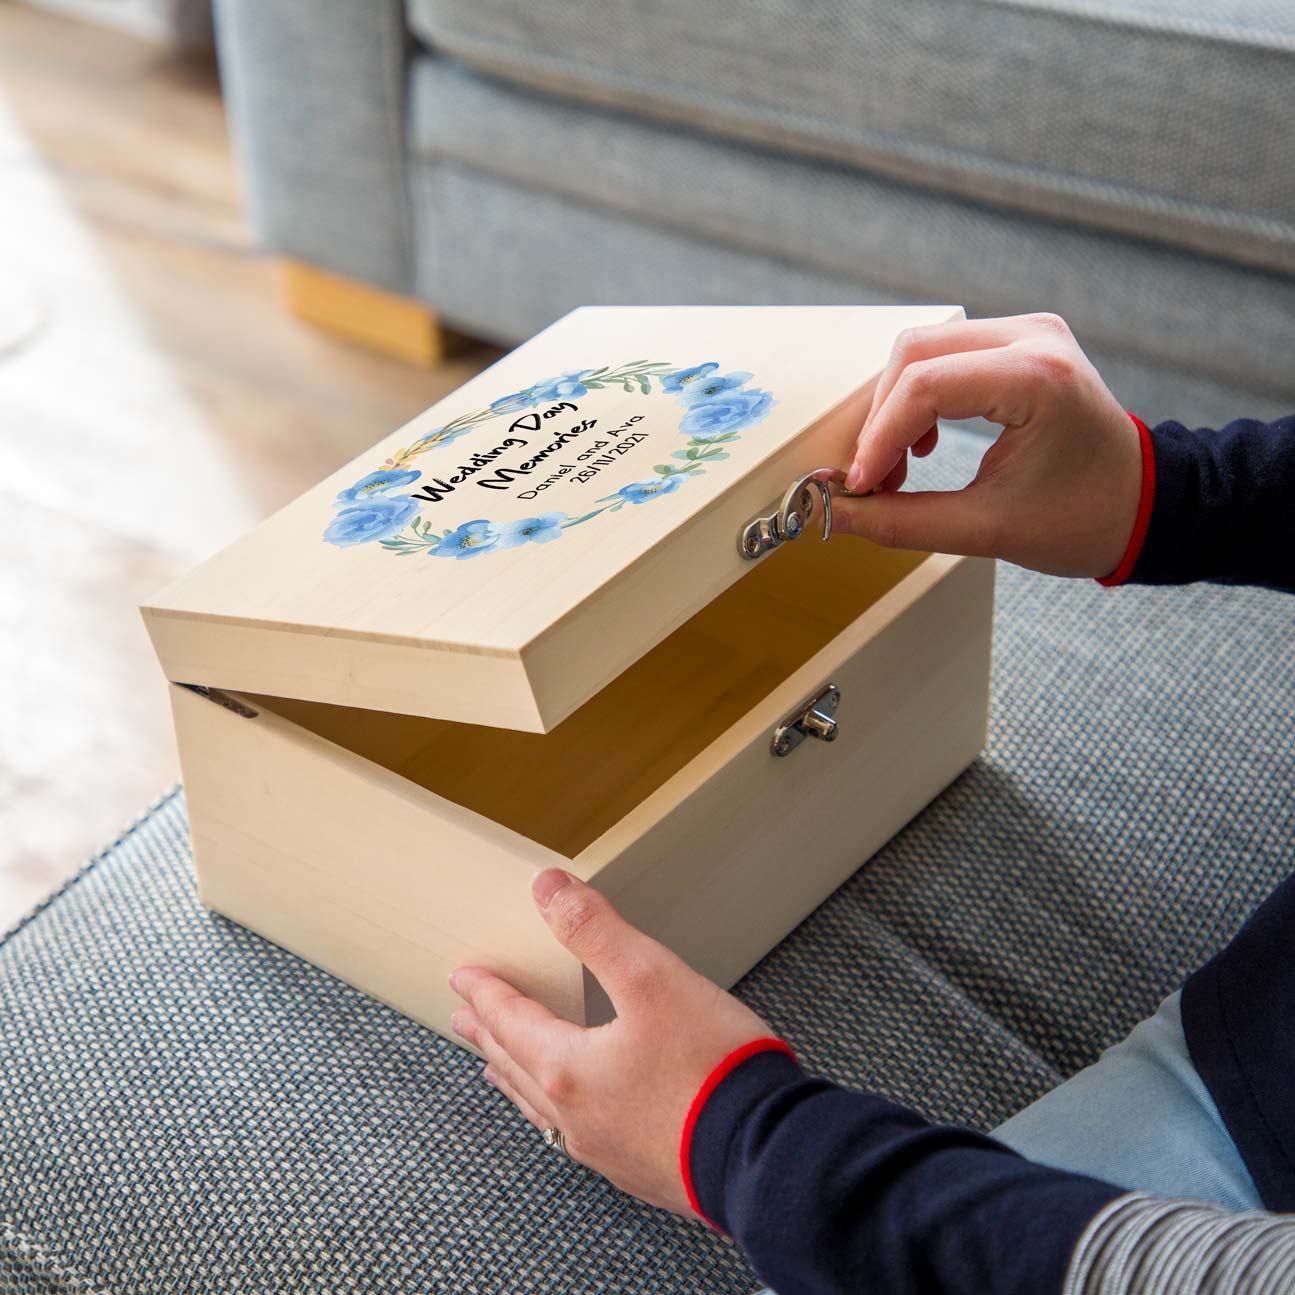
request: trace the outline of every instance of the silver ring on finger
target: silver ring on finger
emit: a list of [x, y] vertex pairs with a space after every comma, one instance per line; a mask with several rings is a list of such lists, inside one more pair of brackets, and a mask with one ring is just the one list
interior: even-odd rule
[[559, 1152], [566, 1157], [570, 1159], [570, 1153], [567, 1148], [564, 1136], [561, 1130], [553, 1125], [542, 1130], [543, 1140], [547, 1146]]

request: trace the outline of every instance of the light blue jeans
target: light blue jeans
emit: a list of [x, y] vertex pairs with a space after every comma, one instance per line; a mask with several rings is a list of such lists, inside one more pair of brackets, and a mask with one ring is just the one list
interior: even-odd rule
[[1262, 1208], [1257, 1191], [1207, 1089], [1191, 1063], [1182, 1026], [1178, 992], [1163, 1001], [1156, 1014], [1139, 1023], [1124, 1040], [1105, 1051], [1098, 1060], [999, 1126], [992, 1135], [1031, 1160], [1098, 1178], [1132, 1190], [1211, 1201], [1232, 1209]]
[[1198, 1198], [1238, 1210], [1263, 1208], [1257, 1191], [1207, 1089], [1191, 1063], [1182, 1026], [1178, 993], [1173, 993], [1149, 1019], [1140, 1022], [1123, 1041], [1106, 1050], [1098, 1060], [1034, 1102], [993, 1131], [993, 1136], [1032, 1161], [1098, 1178], [1118, 1186], [1165, 1196]]

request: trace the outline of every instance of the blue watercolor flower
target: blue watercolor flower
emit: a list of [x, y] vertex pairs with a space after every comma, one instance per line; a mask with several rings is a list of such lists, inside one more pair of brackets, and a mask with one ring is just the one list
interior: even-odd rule
[[566, 372], [536, 383], [522, 390], [499, 398], [491, 402], [490, 409], [495, 410], [511, 407], [535, 406], [544, 401], [579, 398], [587, 394], [588, 389], [581, 380], [594, 371], [588, 368]]
[[466, 435], [473, 430], [471, 426], [461, 426], [450, 428], [438, 428], [424, 434], [414, 441], [412, 448], [433, 448], [449, 444]]
[[498, 525], [496, 547], [502, 549], [517, 547], [526, 543], [548, 543], [560, 537], [566, 514], [559, 512], [552, 512]]
[[722, 376], [717, 373], [712, 375], [695, 379], [684, 388], [679, 397], [679, 402], [688, 407], [715, 398], [723, 393], [740, 387], [752, 377], [751, 373], [734, 372]]
[[334, 506], [340, 508], [372, 499], [395, 495], [421, 477], [419, 470], [377, 470], [362, 478], [352, 486], [340, 492], [334, 501]]
[[461, 524], [456, 530], [443, 538], [435, 547], [428, 550], [429, 555], [462, 560], [478, 556], [495, 548], [499, 537], [498, 527], [486, 520], [480, 519]]
[[383, 539], [396, 533], [418, 512], [418, 506], [412, 499], [391, 497], [380, 494], [338, 512], [322, 536], [327, 542], [342, 547]]
[[762, 390], [738, 388], [726, 391], [692, 406], [680, 423], [679, 430], [695, 440], [705, 442], [750, 426], [764, 418], [774, 403], [771, 393]]
[[709, 362], [677, 371], [671, 374], [664, 375], [662, 379], [662, 391], [677, 392], [685, 392], [693, 384], [707, 377], [718, 369], [718, 362]]
[[679, 488], [684, 474], [661, 477], [623, 487], [616, 494], [637, 506], [661, 495], [670, 493]]
[[512, 406], [520, 408], [525, 405], [538, 403], [530, 397], [531, 395], [529, 390], [519, 392], [515, 392], [492, 401], [489, 407], [492, 410], [498, 410]]
[[550, 400], [575, 399], [585, 396], [588, 390], [581, 380], [592, 372], [592, 368], [566, 372], [533, 385], [526, 393], [533, 403]]

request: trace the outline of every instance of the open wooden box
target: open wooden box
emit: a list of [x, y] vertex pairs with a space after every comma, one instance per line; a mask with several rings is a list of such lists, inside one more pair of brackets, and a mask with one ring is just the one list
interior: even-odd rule
[[[814, 490], [787, 491], [810, 470], [844, 463], [896, 333], [961, 314], [955, 308], [624, 308], [584, 309], [566, 317], [157, 597], [143, 611], [171, 688], [202, 900], [443, 1033], [456, 1002], [445, 977], [459, 963], [486, 964], [572, 1020], [597, 1022], [610, 1011], [596, 984], [551, 937], [529, 899], [533, 872], [556, 863], [593, 882], [633, 920], [722, 984], [731, 984], [959, 773], [984, 746], [994, 577], [992, 563], [883, 549], [847, 537], [819, 544]], [[766, 548], [743, 541], [759, 518], [776, 518]]]

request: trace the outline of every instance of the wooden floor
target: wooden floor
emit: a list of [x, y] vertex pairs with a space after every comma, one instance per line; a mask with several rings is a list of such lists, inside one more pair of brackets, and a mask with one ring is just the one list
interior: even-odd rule
[[162, 681], [135, 608], [143, 597], [329, 472], [495, 357], [483, 347], [424, 372], [335, 342], [286, 317], [275, 300], [271, 271], [241, 220], [215, 70], [210, 57], [177, 61], [134, 39], [0, 0], [0, 668], [0, 929], [4, 929], [114, 836], [178, 775]]

